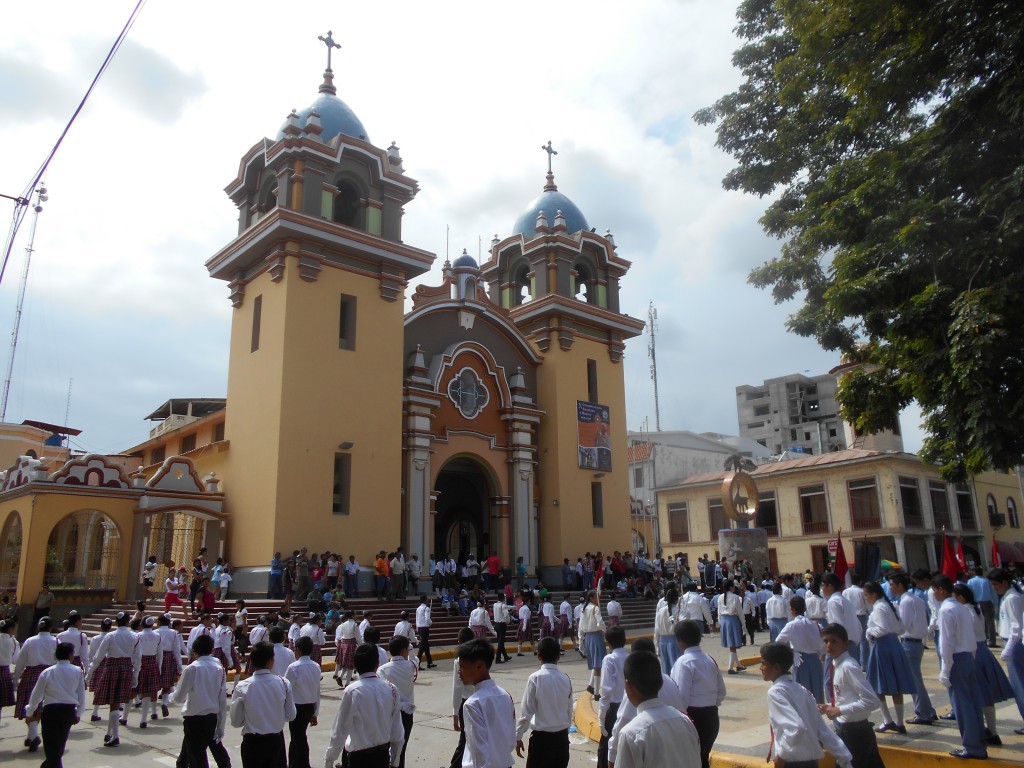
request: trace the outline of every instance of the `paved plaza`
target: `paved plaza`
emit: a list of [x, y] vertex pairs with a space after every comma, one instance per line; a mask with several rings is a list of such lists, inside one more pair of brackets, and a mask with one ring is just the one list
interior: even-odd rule
[[[172, 708], [170, 718], [158, 720], [143, 731], [138, 728], [138, 709], [129, 714], [129, 727], [120, 729], [121, 747], [112, 749], [102, 747], [106, 723], [83, 722], [73, 729], [64, 763], [67, 768], [156, 768], [173, 768], [181, 740], [180, 709]], [[452, 728], [451, 716], [453, 661], [438, 659], [438, 668], [421, 672], [415, 691], [417, 710], [406, 764], [412, 768], [437, 768], [447, 766], [459, 736]], [[739, 675], [726, 676], [728, 696], [721, 710], [722, 731], [717, 744], [717, 751], [759, 758], [762, 765], [769, 745], [765, 697], [766, 687], [755, 664]], [[955, 722], [940, 721], [942, 725], [910, 727], [907, 735], [888, 734], [879, 736], [879, 743], [944, 754], [959, 744]], [[24, 747], [25, 727], [11, 716], [12, 708], [5, 708], [0, 726], [0, 764], [7, 766], [33, 766], [43, 762], [42, 750], [30, 755]], [[323, 673], [320, 725], [309, 730], [312, 767], [321, 767], [341, 692], [328, 672]], [[1024, 758], [1024, 736], [1015, 736], [1011, 730], [1022, 725], [1014, 702], [1005, 702], [996, 708], [1004, 747], [990, 749], [990, 757], [1010, 761], [1019, 766]], [[529, 654], [492, 669], [493, 678], [519, 702], [528, 677], [538, 666], [536, 659]], [[596, 761], [596, 744], [577, 732], [572, 734], [571, 767], [584, 768]], [[582, 659], [569, 649], [560, 665], [571, 677], [576, 695], [584, 691], [590, 676]], [[948, 712], [948, 698], [938, 683], [935, 652], [926, 653], [925, 674], [937, 711]], [[240, 768], [240, 731], [229, 726], [225, 740], [235, 767]], [[705, 646], [723, 668], [727, 667], [727, 652], [720, 647], [717, 634], [706, 637]], [[755, 648], [747, 647], [745, 656], [757, 656]], [[758, 633], [758, 643], [767, 640], [767, 633]], [[907, 716], [912, 717], [912, 706], [908, 699]]]

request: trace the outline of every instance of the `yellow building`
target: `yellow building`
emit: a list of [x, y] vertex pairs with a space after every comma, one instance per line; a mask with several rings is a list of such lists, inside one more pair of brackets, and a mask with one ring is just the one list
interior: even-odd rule
[[[403, 547], [406, 556], [497, 554], [506, 569], [521, 556], [529, 572], [557, 579], [563, 557], [630, 547], [630, 529], [624, 381], [621, 360], [626, 340], [642, 332], [643, 323], [620, 312], [619, 289], [630, 263], [619, 255], [612, 234], [596, 235], [579, 209], [555, 185], [549, 145], [547, 183], [481, 265], [467, 254], [444, 266], [439, 285], [418, 287], [408, 314], [403, 303], [408, 282], [430, 270], [435, 255], [402, 242], [402, 215], [418, 190], [394, 144], [385, 150], [371, 143], [359, 119], [338, 97], [328, 68], [312, 106], [290, 114], [274, 139], [261, 139], [246, 152], [226, 192], [239, 209], [238, 235], [205, 263], [212, 278], [226, 281], [232, 306], [227, 399], [171, 399], [147, 417], [157, 422], [146, 441], [104, 461], [134, 483], [151, 483], [179, 458], [198, 479], [195, 492], [223, 500], [215, 516], [183, 508], [180, 514], [142, 516], [137, 493], [99, 511], [116, 522], [121, 543], [131, 542], [108, 581], [120, 596], [134, 596], [144, 555], [188, 563], [201, 545], [232, 562], [236, 590], [263, 592], [272, 553], [305, 547], [354, 554], [365, 567], [379, 550]], [[31, 599], [43, 579], [43, 568], [25, 563], [41, 557], [55, 523], [19, 517], [27, 544], [17, 583], [19, 599]], [[0, 492], [0, 522], [9, 506]]]
[[[1020, 509], [1021, 491], [1015, 475], [986, 472], [966, 484], [948, 484], [940, 478], [937, 467], [926, 464], [913, 454], [850, 449], [826, 454], [764, 464], [750, 473], [758, 485], [760, 503], [756, 526], [767, 531], [772, 572], [822, 571], [828, 559], [828, 543], [841, 529], [847, 558], [853, 561], [853, 541], [866, 540], [880, 544], [882, 556], [912, 570], [919, 568], [936, 569], [941, 563], [941, 529], [962, 540], [968, 563], [989, 566], [992, 543], [992, 525], [985, 500], [991, 496], [1000, 508]], [[691, 563], [704, 554], [717, 558], [718, 530], [737, 526], [724, 513], [721, 488], [725, 471], [693, 476], [675, 485], [657, 489], [663, 551], [683, 553]], [[1007, 521], [997, 537], [1008, 542], [1024, 542], [1019, 520]]]

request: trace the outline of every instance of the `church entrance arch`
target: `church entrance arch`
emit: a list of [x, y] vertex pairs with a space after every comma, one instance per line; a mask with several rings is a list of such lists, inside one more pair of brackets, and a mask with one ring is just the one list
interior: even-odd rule
[[487, 557], [493, 541], [493, 533], [490, 528], [489, 504], [497, 486], [489, 467], [475, 457], [459, 456], [447, 461], [438, 474], [434, 490], [437, 495], [434, 531], [434, 550], [439, 560], [448, 552], [461, 565], [471, 552], [479, 559]]

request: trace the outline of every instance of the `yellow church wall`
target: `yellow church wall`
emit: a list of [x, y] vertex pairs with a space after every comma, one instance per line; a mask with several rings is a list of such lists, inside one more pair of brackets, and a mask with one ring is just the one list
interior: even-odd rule
[[[383, 333], [381, 329], [401, 329], [403, 302], [382, 300], [377, 280], [326, 266], [312, 283], [301, 279], [293, 259], [279, 284], [260, 277], [263, 299], [260, 350], [250, 354], [251, 322], [236, 322], [233, 329], [227, 437], [231, 444], [228, 481], [224, 488], [228, 499], [230, 556], [235, 567], [265, 564], [275, 549], [286, 553], [298, 548], [344, 550], [364, 559], [381, 548], [398, 546], [400, 532], [403, 339], [400, 333]], [[334, 461], [336, 453], [351, 455], [350, 515], [332, 515]], [[342, 293], [356, 299], [356, 350], [339, 349], [339, 313]], [[257, 360], [265, 350], [266, 361], [278, 361], [278, 368], [257, 372]], [[230, 481], [244, 467], [245, 489]], [[247, 288], [246, 301], [257, 292], [252, 285]], [[279, 419], [262, 420], [279, 409]], [[344, 441], [354, 444], [349, 450], [338, 448]], [[266, 469], [253, 472], [254, 461]]]
[[65, 446], [44, 446], [44, 441], [49, 438], [51, 433], [32, 426], [22, 424], [0, 423], [0, 469], [6, 469], [14, 465], [20, 456], [34, 454], [35, 457], [44, 457], [61, 463], [68, 458], [69, 452]]
[[[1024, 544], [1024, 530], [1019, 523], [1024, 516], [1024, 499], [1021, 492], [1021, 479], [1016, 470], [1006, 472], [991, 471], [978, 474], [972, 479], [981, 525], [986, 540], [991, 547], [991, 540], [993, 536], [1000, 541]], [[993, 498], [998, 513], [1006, 517], [1006, 523], [998, 527], [993, 526], [988, 511], [987, 498], [990, 494]], [[1011, 501], [1016, 512], [1018, 524], [1015, 528], [1008, 510]]]
[[[588, 550], [607, 553], [630, 548], [630, 530], [626, 425], [624, 382], [621, 364], [614, 364], [609, 360], [607, 345], [577, 336], [568, 352], [553, 342], [537, 372], [538, 407], [545, 412], [539, 430], [539, 481], [542, 493], [538, 524], [541, 564], [559, 567], [564, 556], [573, 559]], [[609, 427], [612, 449], [612, 471], [603, 473], [578, 467], [576, 400], [588, 400], [588, 360], [596, 361], [599, 403], [609, 408]], [[602, 484], [603, 527], [593, 526], [591, 485], [594, 481]]]
[[75, 512], [96, 510], [107, 516], [117, 527], [121, 545], [115, 590], [117, 596], [125, 596], [129, 580], [129, 553], [136, 502], [134, 498], [116, 498], [99, 492], [95, 494], [63, 493], [27, 493], [0, 502], [0, 521], [6, 521], [10, 513], [15, 511], [21, 516], [22, 532], [21, 549], [17, 581], [17, 600], [22, 603], [32, 603], [44, 580], [49, 538], [54, 529], [63, 518]]

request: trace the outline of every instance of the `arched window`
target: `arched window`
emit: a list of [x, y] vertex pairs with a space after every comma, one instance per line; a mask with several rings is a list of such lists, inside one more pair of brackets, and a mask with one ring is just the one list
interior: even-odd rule
[[526, 265], [522, 265], [514, 271], [515, 277], [513, 281], [513, 305], [516, 306], [527, 303], [533, 299], [532, 294], [529, 273], [529, 267]]
[[986, 497], [986, 503], [987, 511], [990, 517], [991, 518], [999, 513], [997, 502], [992, 494], [988, 494]]
[[276, 178], [270, 178], [265, 181], [259, 197], [259, 207], [261, 212], [269, 211], [277, 206], [278, 201], [277, 197], [278, 189], [278, 183]]
[[22, 528], [20, 514], [16, 511], [11, 511], [0, 530], [0, 591], [12, 590], [17, 586], [20, 564], [20, 557], [22, 545]]
[[1008, 497], [1006, 504], [1008, 522], [1011, 528], [1020, 528], [1020, 523], [1016, 503], [1012, 497]]
[[343, 225], [362, 229], [361, 215], [362, 211], [361, 200], [362, 196], [357, 188], [350, 182], [342, 180], [336, 183], [338, 191], [335, 197], [333, 221]]
[[57, 524], [51, 533], [48, 541], [44, 579], [49, 585], [94, 589], [115, 588], [118, 574], [121, 548], [121, 538], [116, 525], [108, 516], [97, 510], [80, 510], [65, 517]]
[[31, 449], [29, 449], [26, 453], [25, 455], [29, 457], [34, 459], [38, 458], [38, 457], [35, 451]]
[[576, 274], [575, 283], [575, 298], [580, 301], [593, 304], [596, 303], [596, 294], [594, 290], [593, 276], [587, 266], [581, 263], [574, 265], [574, 270]]

